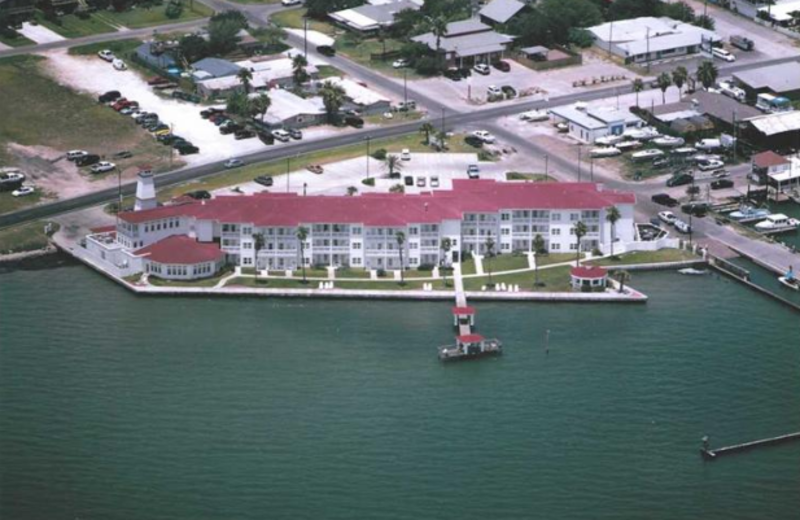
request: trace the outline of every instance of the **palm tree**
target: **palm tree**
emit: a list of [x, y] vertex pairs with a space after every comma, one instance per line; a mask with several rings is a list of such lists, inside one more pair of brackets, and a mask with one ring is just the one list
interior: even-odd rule
[[304, 55], [300, 54], [296, 54], [292, 59], [293, 81], [296, 86], [299, 86], [307, 81], [309, 76], [306, 70], [307, 65], [308, 67], [308, 62]]
[[494, 255], [494, 251], [495, 243], [492, 237], [488, 236], [486, 240], [484, 245], [486, 250], [487, 266], [488, 272], [489, 286], [493, 286], [492, 280], [491, 261]]
[[349, 186], [347, 189], [347, 195], [350, 196], [354, 196], [357, 192], [358, 194], [358, 188], [354, 186]]
[[636, 106], [639, 107], [639, 93], [644, 90], [645, 86], [644, 82], [641, 78], [637, 78], [633, 81], [632, 88], [636, 96]]
[[254, 243], [253, 241], [254, 255], [254, 260], [255, 276], [258, 281], [258, 272], [259, 274], [258, 265], [258, 255], [259, 251], [263, 249], [265, 244], [265, 237], [263, 233], [260, 232], [253, 235]]
[[300, 250], [300, 260], [302, 271], [302, 283], [305, 284], [307, 283], [306, 275], [304, 251], [306, 241], [308, 237], [308, 229], [302, 226], [298, 227], [296, 236], [299, 242]]
[[425, 135], [425, 144], [428, 145], [430, 144], [430, 138], [431, 134], [435, 133], [436, 129], [431, 122], [424, 122], [420, 127], [419, 132]]
[[336, 121], [338, 114], [345, 100], [345, 90], [339, 85], [335, 84], [330, 81], [325, 81], [320, 91], [320, 92], [326, 112], [329, 124], [332, 124]]
[[[446, 267], [446, 261], [449, 255], [449, 253], [452, 247], [452, 243], [449, 237], [441, 238], [440, 247], [444, 254], [440, 263], [444, 267]], [[444, 269], [442, 270], [444, 281], [445, 288], [447, 286], [447, 281], [446, 272]]]
[[247, 68], [241, 68], [237, 74], [237, 77], [244, 88], [245, 93], [249, 93], [252, 79], [253, 79], [253, 75], [251, 71]]
[[607, 212], [606, 216], [606, 220], [610, 223], [611, 227], [611, 256], [614, 257], [615, 226], [618, 221], [620, 220], [621, 216], [620, 212], [616, 206], [612, 206]]
[[395, 173], [399, 177], [401, 170], [402, 172], [403, 164], [399, 156], [391, 154], [386, 156], [384, 163], [384, 168], [389, 172], [389, 178], [395, 178]]
[[[533, 248], [536, 256], [545, 252], [545, 243], [544, 239], [540, 234], [536, 234], [533, 241]], [[535, 258], [535, 287], [540, 285], [538, 274], [539, 266], [538, 258]]]
[[576, 266], [579, 265], [580, 260], [581, 248], [581, 241], [583, 237], [587, 234], [588, 230], [586, 225], [582, 221], [578, 221], [574, 227], [574, 234], [576, 237]]
[[437, 132], [436, 133], [436, 139], [438, 143], [439, 147], [439, 151], [443, 151], [446, 150], [446, 143], [447, 133], [444, 131], [439, 131]]
[[626, 282], [630, 280], [630, 274], [626, 271], [623, 270], [616, 273], [617, 280], [620, 282], [619, 291], [621, 294], [624, 290], [624, 286]]
[[657, 82], [658, 87], [662, 92], [662, 104], [665, 104], [665, 94], [667, 90], [672, 84], [672, 80], [670, 74], [666, 72], [662, 72], [657, 78], [656, 82]]
[[398, 251], [400, 263], [401, 285], [404, 285], [404, 274], [403, 251], [404, 245], [406, 238], [404, 232], [398, 230], [395, 236], [397, 243], [398, 247]]
[[254, 115], [260, 115], [261, 122], [263, 122], [265, 116], [271, 105], [271, 98], [265, 93], [260, 93], [257, 97], [250, 99], [250, 106], [251, 110]]
[[698, 81], [707, 89], [714, 85], [718, 77], [719, 71], [712, 61], [703, 61], [698, 68], [696, 73]]
[[683, 66], [678, 66], [672, 73], [672, 80], [675, 85], [679, 90], [679, 96], [681, 93], [683, 85], [687, 82], [689, 75], [687, 69]]
[[447, 35], [448, 19], [444, 16], [440, 15], [433, 18], [428, 17], [428, 26], [431, 32], [436, 39], [436, 49], [437, 58], [439, 61], [439, 69], [443, 68], [442, 65], [441, 43], [441, 39]]

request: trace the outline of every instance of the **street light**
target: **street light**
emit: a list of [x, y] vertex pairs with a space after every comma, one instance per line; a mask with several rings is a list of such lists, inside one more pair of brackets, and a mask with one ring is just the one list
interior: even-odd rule
[[548, 170], [549, 164], [549, 155], [545, 153], [544, 157], [545, 163], [545, 182], [549, 181], [549, 174]]
[[370, 148], [371, 136], [366, 136], [365, 141], [366, 139], [366, 178], [369, 179], [370, 177], [370, 163], [369, 159], [370, 155]]

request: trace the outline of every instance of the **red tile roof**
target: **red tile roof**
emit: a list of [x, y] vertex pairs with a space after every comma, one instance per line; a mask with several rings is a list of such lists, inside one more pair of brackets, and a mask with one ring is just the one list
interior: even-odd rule
[[782, 156], [771, 150], [754, 155], [752, 159], [754, 165], [759, 168], [766, 168], [779, 165], [788, 164], [790, 161]]
[[454, 315], [474, 315], [476, 311], [475, 312], [475, 308], [470, 306], [465, 306], [467, 307], [453, 307], [452, 311]]
[[225, 255], [215, 243], [201, 243], [185, 235], [174, 235], [133, 252], [138, 256], [146, 256], [149, 261], [165, 264], [172, 264], [187, 265], [219, 261]]
[[477, 343], [483, 341], [484, 337], [480, 335], [476, 334], [470, 334], [466, 335], [461, 335], [456, 337], [457, 341], [463, 343]]
[[258, 226], [283, 226], [292, 227], [302, 224], [325, 223], [356, 223], [372, 226], [401, 226], [411, 223], [437, 223], [447, 219], [460, 220], [465, 212], [496, 212], [502, 209], [555, 209], [600, 210], [616, 204], [635, 204], [635, 196], [631, 193], [603, 189], [592, 183], [503, 183], [490, 180], [464, 180], [454, 180], [452, 190], [418, 194], [365, 194], [358, 196], [305, 196], [264, 192], [248, 196], [220, 196], [210, 200], [121, 214], [120, 218], [131, 223], [139, 223], [177, 216], [192, 216], [202, 220], [212, 220], [225, 223], [252, 223]]
[[571, 270], [571, 275], [578, 278], [588, 279], [592, 279], [603, 278], [607, 276], [607, 269], [597, 266], [581, 266], [579, 267], [573, 267]]

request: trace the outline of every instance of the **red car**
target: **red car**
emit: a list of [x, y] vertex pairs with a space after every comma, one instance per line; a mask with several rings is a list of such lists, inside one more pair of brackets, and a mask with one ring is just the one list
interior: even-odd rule
[[493, 66], [498, 70], [504, 72], [510, 72], [510, 67], [509, 63], [505, 61], [500, 60], [495, 62], [494, 61]]
[[119, 111], [128, 106], [132, 103], [125, 98], [121, 98], [111, 105], [111, 106], [115, 111]]

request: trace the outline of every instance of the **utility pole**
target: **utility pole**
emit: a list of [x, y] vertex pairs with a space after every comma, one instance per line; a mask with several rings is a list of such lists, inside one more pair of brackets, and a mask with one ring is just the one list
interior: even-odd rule
[[549, 173], [548, 169], [549, 165], [549, 155], [545, 153], [544, 157], [545, 161], [545, 182], [549, 181]]
[[594, 158], [590, 153], [590, 180], [593, 184], [594, 180]]
[[291, 157], [287, 157], [286, 181], [286, 192], [289, 193], [290, 191], [290, 175], [291, 161]]
[[733, 136], [734, 140], [733, 145], [733, 158], [734, 162], [736, 161], [737, 149], [738, 138], [737, 137], [737, 115], [735, 107], [733, 113]]
[[117, 166], [116, 166], [118, 181], [118, 205], [116, 215], [116, 222], [117, 228], [119, 225], [119, 214], [122, 210], [122, 205], [123, 201], [122, 201], [121, 178], [121, 169]]
[[403, 86], [404, 104], [406, 118], [408, 115], [408, 106], [407, 83], [407, 67], [403, 67]]
[[308, 20], [307, 16], [304, 16], [303, 21], [304, 19], [304, 56], [307, 61], [308, 53]]
[[608, 49], [608, 53], [610, 59], [612, 55], [612, 49], [611, 51], [613, 36], [613, 20], [609, 22], [609, 32]]
[[364, 139], [366, 139], [366, 176], [368, 180], [370, 177], [370, 146], [371, 136], [368, 136]]

